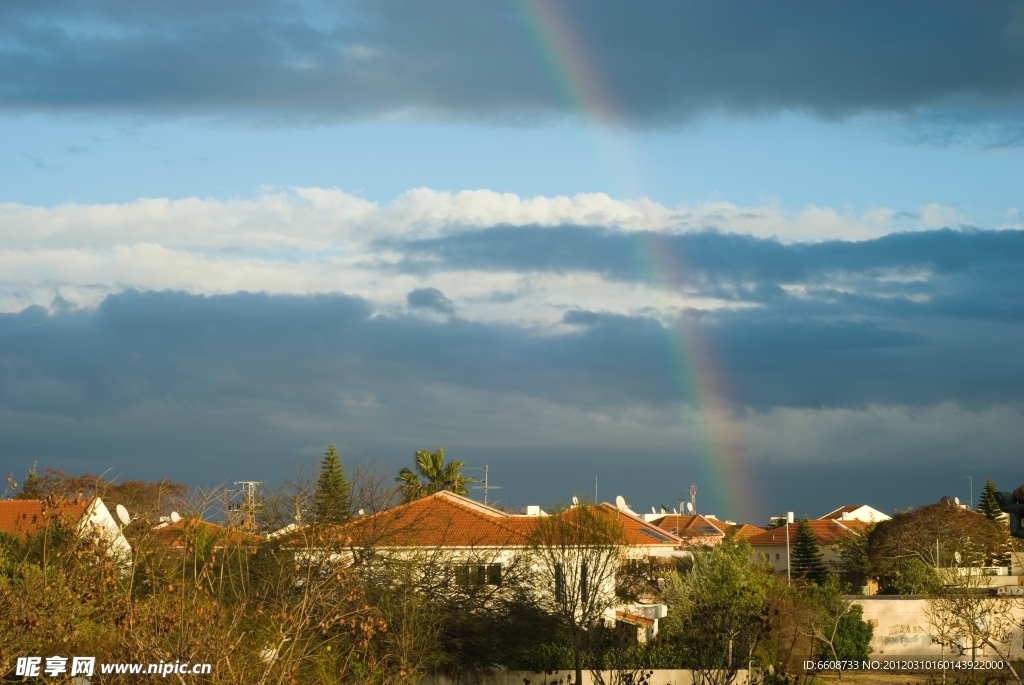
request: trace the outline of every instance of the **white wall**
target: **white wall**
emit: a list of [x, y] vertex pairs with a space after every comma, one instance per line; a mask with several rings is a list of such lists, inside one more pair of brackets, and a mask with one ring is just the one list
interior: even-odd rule
[[[500, 671], [483, 676], [480, 685], [527, 685], [525, 681], [529, 680], [529, 685], [566, 685], [567, 679], [575, 680], [575, 673], [571, 669], [549, 673], [526, 671]], [[695, 679], [692, 670], [657, 669], [653, 671], [648, 685], [694, 685]], [[420, 681], [424, 685], [454, 685], [450, 678], [428, 675]], [[748, 680], [746, 670], [739, 670], [734, 685], [746, 685]], [[592, 673], [584, 669], [582, 685], [593, 685]], [[610, 672], [603, 672], [603, 678], [606, 683], [611, 681]]]
[[[928, 599], [913, 597], [883, 597], [855, 598], [853, 602], [863, 607], [863, 617], [866, 622], [876, 621], [871, 646], [873, 650], [871, 658], [912, 655], [952, 658], [948, 647], [944, 650], [940, 645], [932, 641], [926, 616]], [[1009, 639], [1008, 645], [1014, 658], [1024, 658], [1022, 643], [1024, 633], [1018, 628]], [[977, 658], [995, 658], [992, 649], [987, 647], [977, 651]], [[1024, 621], [1024, 610], [1018, 606], [1021, 621]]]

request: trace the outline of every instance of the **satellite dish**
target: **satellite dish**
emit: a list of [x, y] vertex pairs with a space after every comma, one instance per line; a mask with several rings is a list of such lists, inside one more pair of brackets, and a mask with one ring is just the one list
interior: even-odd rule
[[954, 497], [954, 503], [959, 506], [960, 505], [960, 501], [958, 497]]
[[652, 514], [656, 514], [657, 513], [654, 506], [651, 507], [652, 511]]
[[130, 517], [128, 512], [124, 506], [119, 503], [116, 507], [116, 513], [118, 518], [124, 525], [128, 525], [130, 522]]
[[617, 509], [621, 511], [625, 511], [627, 507], [626, 503], [622, 495], [617, 495], [615, 501]]
[[578, 497], [574, 495], [572, 498], [572, 502], [574, 506], [577, 506], [579, 503]]
[[672, 511], [673, 515], [677, 515], [678, 513], [678, 512], [674, 507]]
[[959, 564], [961, 562], [962, 558], [960, 552], [958, 552], [958, 551], [954, 553], [954, 557], [955, 561]]
[[358, 515], [361, 516], [365, 515], [365, 513], [364, 509], [360, 508], [362, 509], [358, 510]]
[[693, 504], [690, 502], [686, 502], [686, 509], [687, 513], [691, 513], [692, 515], [693, 509]]
[[176, 511], [172, 511], [169, 518], [170, 518], [171, 523], [177, 524], [181, 519], [181, 518], [180, 514]]

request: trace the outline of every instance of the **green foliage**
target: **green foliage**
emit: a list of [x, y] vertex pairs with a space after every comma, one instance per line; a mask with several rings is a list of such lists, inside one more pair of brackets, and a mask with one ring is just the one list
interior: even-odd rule
[[776, 580], [768, 567], [751, 564], [751, 548], [745, 541], [727, 540], [709, 549], [693, 551], [693, 566], [687, 573], [677, 576], [661, 597], [671, 607], [661, 626], [662, 642], [676, 646], [678, 655], [689, 662], [689, 666], [704, 673], [734, 673], [737, 668], [745, 667], [767, 627], [767, 592]]
[[979, 500], [977, 511], [982, 514], [991, 521], [999, 525], [1003, 525], [1002, 520], [1003, 515], [996, 499], [997, 487], [992, 479], [988, 478], [982, 491]]
[[401, 469], [396, 481], [401, 487], [404, 502], [409, 502], [424, 496], [431, 495], [445, 490], [464, 495], [468, 494], [467, 485], [473, 483], [474, 479], [463, 476], [460, 470], [465, 467], [464, 462], [454, 460], [444, 463], [445, 450], [442, 446], [435, 453], [422, 450], [415, 451], [415, 471], [405, 468]]
[[825, 583], [828, 573], [823, 561], [817, 538], [807, 518], [803, 517], [798, 525], [797, 534], [791, 550], [791, 557], [792, 577], [804, 579], [815, 584]]
[[811, 633], [818, 643], [818, 658], [833, 660], [863, 660], [871, 653], [870, 641], [873, 635], [873, 628], [863, 620], [863, 615], [861, 606], [843, 599], [840, 593], [838, 579], [835, 575], [830, 575], [824, 584], [806, 587], [803, 592], [812, 603], [813, 611], [811, 622]]
[[889, 583], [886, 589], [886, 594], [913, 595], [928, 595], [938, 593], [942, 587], [941, 580], [933, 567], [927, 565], [918, 558], [907, 558], [897, 562], [889, 578]]
[[314, 508], [314, 516], [318, 522], [331, 524], [343, 522], [351, 516], [351, 510], [350, 487], [344, 472], [343, 464], [334, 445], [329, 445], [325, 453], [315, 493]]
[[873, 627], [863, 620], [863, 610], [861, 606], [854, 604], [850, 609], [839, 621], [835, 639], [836, 654], [840, 660], [854, 660], [861, 661], [867, 659], [872, 650], [870, 643], [873, 636]]
[[510, 668], [516, 670], [526, 670], [538, 672], [557, 670], [572, 670], [575, 666], [575, 659], [573, 647], [567, 642], [557, 643], [543, 642], [525, 648], [510, 661]]

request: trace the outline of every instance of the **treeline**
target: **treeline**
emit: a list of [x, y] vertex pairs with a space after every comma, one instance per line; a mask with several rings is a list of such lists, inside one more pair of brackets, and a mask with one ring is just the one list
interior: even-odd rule
[[[462, 465], [434, 452], [417, 453], [414, 470], [395, 476], [365, 466], [347, 472], [332, 447], [315, 473], [302, 472], [276, 490], [249, 501], [226, 489], [196, 490], [169, 481], [112, 483], [91, 475], [72, 477], [51, 469], [29, 475], [14, 497], [44, 500], [44, 519], [31, 535], [0, 535], [0, 674], [9, 673], [20, 656], [95, 656], [98, 662], [209, 662], [213, 673], [192, 680], [213, 683], [398, 683], [437, 672], [466, 680], [492, 669], [533, 670], [694, 668], [706, 674], [707, 682], [728, 683], [748, 665], [761, 670], [766, 679], [783, 682], [803, 658], [860, 659], [868, 655], [871, 632], [857, 606], [843, 599], [836, 576], [788, 583], [757, 562], [745, 542], [734, 539], [676, 562], [616, 564], [615, 602], [654, 598], [670, 607], [657, 637], [642, 645], [632, 625], [608, 626], [596, 618], [602, 606], [566, 610], [570, 599], [539, 601], [535, 585], [551, 581], [537, 574], [538, 560], [566, 541], [567, 532], [550, 527], [517, 559], [503, 566], [499, 584], [469, 572], [464, 556], [456, 563], [441, 550], [424, 550], [416, 555], [384, 558], [374, 550], [387, 544], [387, 530], [370, 541], [345, 535], [346, 523], [441, 489], [464, 489], [470, 481], [459, 473]], [[133, 518], [123, 529], [133, 553], [119, 556], [102, 537], [80, 535], [66, 513], [66, 502], [99, 494], [110, 507], [123, 503]], [[599, 545], [593, 537], [575, 539], [576, 549], [601, 547], [619, 561], [613, 528], [605, 528]], [[602, 523], [577, 519], [571, 530], [593, 536]], [[148, 676], [110, 676], [103, 682], [139, 682]], [[172, 510], [183, 518], [171, 523]]]

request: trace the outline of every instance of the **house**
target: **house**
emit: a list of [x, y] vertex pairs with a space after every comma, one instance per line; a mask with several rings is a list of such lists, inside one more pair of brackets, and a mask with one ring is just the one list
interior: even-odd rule
[[650, 523], [683, 539], [687, 546], [715, 546], [725, 539], [729, 525], [715, 519], [710, 519], [700, 515], [669, 514], [653, 520]]
[[739, 538], [748, 540], [754, 536], [765, 532], [765, 529], [748, 524], [733, 524], [726, 527], [724, 531], [727, 538]]
[[[764, 531], [746, 538], [756, 554], [770, 563], [776, 573], [785, 574], [788, 570], [792, 548], [797, 539], [801, 522], [797, 522]], [[860, 534], [865, 524], [859, 520], [847, 521], [836, 519], [815, 519], [807, 522], [816, 536], [823, 561], [830, 570], [837, 570], [837, 556], [832, 547], [838, 541], [854, 534]]]
[[95, 496], [85, 499], [63, 500], [54, 501], [29, 499], [21, 500], [0, 500], [0, 533], [5, 533], [23, 540], [50, 524], [74, 526], [80, 535], [90, 534], [106, 543], [108, 551], [113, 558], [122, 560], [130, 558], [131, 548], [118, 523], [112, 516], [100, 497]]
[[[570, 587], [578, 592], [615, 593], [614, 573], [599, 580], [593, 567], [588, 581], [586, 562], [575, 568], [570, 554], [564, 564], [545, 564], [542, 546], [535, 544], [537, 530], [554, 516], [571, 517], [580, 510], [577, 506], [548, 516], [538, 507], [529, 507], [526, 514], [510, 514], [445, 490], [389, 509], [355, 518], [348, 523], [318, 531], [308, 526], [297, 526], [279, 538], [284, 545], [307, 550], [300, 554], [311, 554], [313, 549], [330, 547], [329, 557], [338, 562], [367, 565], [411, 562], [424, 574], [436, 576], [439, 590], [445, 586], [474, 584], [497, 592], [513, 578], [529, 579], [538, 597], [553, 599]], [[672, 559], [685, 554], [686, 540], [608, 503], [588, 506], [588, 516], [614, 518], [624, 534], [625, 551], [614, 563], [639, 568], [646, 564], [672, 563]], [[666, 615], [668, 608], [647, 598], [635, 603], [617, 603], [604, 613], [605, 621], [635, 628], [641, 641], [656, 636], [658, 620]]]
[[193, 545], [208, 545], [215, 549], [221, 549], [229, 545], [243, 544], [253, 548], [257, 547], [262, 541], [261, 536], [236, 528], [228, 527], [193, 518], [185, 517], [176, 521], [168, 520], [160, 523], [151, 529], [152, 540], [163, 547], [184, 550]]
[[820, 520], [859, 521], [866, 523], [876, 523], [889, 520], [891, 517], [867, 505], [846, 505], [826, 514], [820, 518]]

